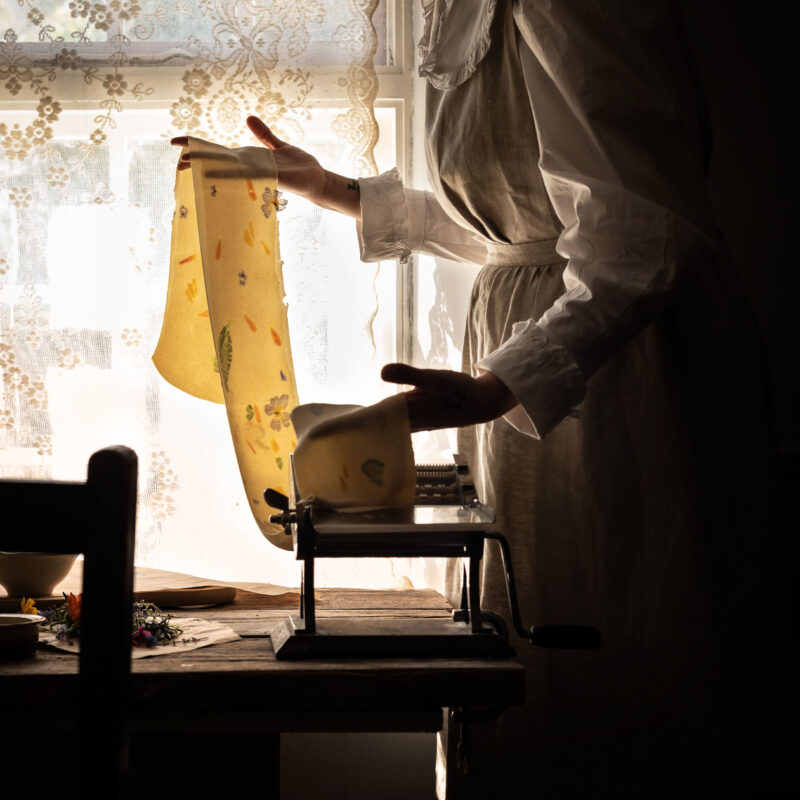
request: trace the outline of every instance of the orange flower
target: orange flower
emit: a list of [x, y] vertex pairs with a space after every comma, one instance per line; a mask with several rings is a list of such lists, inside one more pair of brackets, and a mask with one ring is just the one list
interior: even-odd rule
[[81, 616], [81, 609], [82, 593], [77, 595], [77, 596], [70, 592], [66, 599], [67, 610], [69, 618], [73, 623], [79, 621]]

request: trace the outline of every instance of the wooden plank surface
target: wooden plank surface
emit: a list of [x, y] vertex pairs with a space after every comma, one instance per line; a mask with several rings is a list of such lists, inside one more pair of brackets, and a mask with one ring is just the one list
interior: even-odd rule
[[[449, 618], [451, 614], [450, 608], [442, 596], [433, 590], [370, 590], [348, 589], [321, 589], [316, 592], [316, 615], [319, 620], [334, 617], [404, 618], [409, 619], [436, 618]], [[300, 595], [294, 592], [273, 596], [264, 595], [238, 590], [234, 603], [213, 609], [214, 619], [230, 626], [241, 636], [267, 636], [290, 614], [298, 614]], [[193, 613], [191, 608], [173, 612], [177, 615]]]
[[[297, 613], [299, 597], [295, 591], [277, 596], [238, 591], [234, 603], [212, 608], [178, 610], [174, 616], [195, 616], [222, 621], [242, 636], [241, 640], [174, 654], [135, 660], [132, 666], [132, 698], [136, 711], [185, 714], [243, 713], [312, 715], [319, 720], [327, 714], [369, 714], [382, 709], [426, 713], [441, 707], [487, 707], [520, 704], [524, 694], [523, 668], [512, 659], [342, 659], [334, 661], [277, 661], [268, 633], [289, 614]], [[73, 697], [78, 661], [74, 655], [41, 646], [35, 658], [18, 662], [0, 662], [0, 694], [9, 699], [7, 711], [54, 712]], [[317, 602], [319, 619], [336, 616], [409, 619], [450, 617], [450, 609], [440, 594], [429, 590], [373, 591], [346, 589], [321, 589]]]
[[[434, 590], [374, 590], [331, 588], [316, 589], [315, 597], [318, 608], [347, 609], [376, 609], [385, 610], [392, 609], [400, 611], [412, 609], [437, 609], [441, 611], [449, 611], [450, 607], [443, 596]], [[237, 608], [258, 609], [277, 608], [298, 609], [300, 600], [300, 593], [293, 591], [277, 595], [266, 595], [238, 590], [234, 602]]]

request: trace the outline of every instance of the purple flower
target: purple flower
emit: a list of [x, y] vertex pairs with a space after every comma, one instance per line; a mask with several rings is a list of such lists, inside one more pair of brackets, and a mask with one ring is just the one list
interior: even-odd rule
[[143, 625], [139, 625], [136, 631], [132, 635], [132, 643], [136, 646], [144, 645], [148, 647], [154, 647], [158, 645], [158, 637], [145, 629]]

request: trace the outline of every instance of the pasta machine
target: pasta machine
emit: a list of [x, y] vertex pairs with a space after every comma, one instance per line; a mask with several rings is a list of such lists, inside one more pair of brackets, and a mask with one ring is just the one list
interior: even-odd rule
[[[272, 642], [278, 659], [370, 657], [478, 657], [501, 658], [513, 656], [506, 623], [498, 613], [480, 608], [480, 570], [486, 539], [498, 541], [503, 560], [509, 606], [515, 631], [535, 644], [547, 647], [595, 648], [601, 639], [596, 629], [583, 626], [547, 625], [525, 630], [520, 620], [509, 548], [505, 537], [494, 529], [495, 511], [479, 501], [468, 465], [461, 455], [455, 455], [452, 464], [417, 465], [415, 503], [411, 508], [344, 511], [297, 501], [292, 467], [291, 498], [269, 488], [263, 494], [268, 505], [280, 512], [269, 517], [292, 537], [297, 560], [302, 561], [299, 614], [289, 616], [272, 632]], [[364, 616], [317, 619], [314, 589], [315, 559], [348, 557], [442, 557], [463, 559], [463, 577], [460, 607], [452, 611], [452, 618], [389, 619]]]

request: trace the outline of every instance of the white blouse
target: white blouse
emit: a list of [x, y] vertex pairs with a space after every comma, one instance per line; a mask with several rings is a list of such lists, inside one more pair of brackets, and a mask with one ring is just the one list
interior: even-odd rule
[[[682, 275], [721, 255], [705, 179], [705, 153], [699, 95], [668, 0], [640, 0], [631, 3], [582, 0], [513, 0], [512, 8], [523, 78], [535, 122], [535, 138], [528, 119], [522, 121], [483, 114], [487, 98], [474, 97], [474, 126], [503, 126], [539, 144], [526, 168], [537, 168], [559, 227], [556, 251], [567, 262], [563, 275], [566, 292], [539, 318], [516, 322], [511, 338], [477, 365], [477, 369], [494, 371], [520, 402], [506, 417], [519, 431], [542, 438], [582, 401], [585, 381], [628, 340], [657, 317], [679, 286]], [[468, 223], [432, 193], [403, 188], [396, 169], [377, 177], [361, 179], [362, 218], [359, 228], [362, 260], [407, 259], [413, 251], [479, 264], [491, 263], [492, 236]], [[494, 42], [503, 42], [491, 31], [498, 0], [423, 0], [426, 28], [421, 47], [423, 58], [419, 73], [428, 79], [428, 93], [449, 93], [469, 81]], [[446, 131], [427, 118], [426, 130], [436, 129], [439, 148], [458, 148], [470, 130]], [[491, 201], [492, 184], [485, 187]]]

